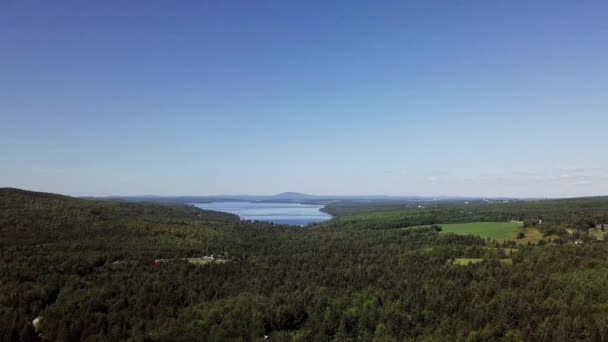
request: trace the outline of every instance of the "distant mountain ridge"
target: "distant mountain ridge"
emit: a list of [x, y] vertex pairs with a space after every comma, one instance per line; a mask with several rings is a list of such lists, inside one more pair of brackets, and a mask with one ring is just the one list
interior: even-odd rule
[[304, 199], [313, 198], [317, 198], [320, 196], [305, 194], [297, 192], [284, 192], [279, 194], [271, 196], [270, 197], [277, 199]]
[[484, 197], [446, 196], [400, 196], [378, 195], [314, 195], [295, 192], [285, 192], [274, 195], [225, 195], [203, 196], [160, 196], [156, 195], [138, 196], [107, 196], [103, 197], [89, 196], [73, 197], [64, 195], [26, 190], [7, 187], [0, 187], [0, 197], [26, 196], [40, 196], [61, 199], [77, 199], [77, 198], [126, 202], [142, 202], [172, 204], [185, 204], [219, 202], [278, 202], [320, 204], [326, 205], [338, 202], [345, 203], [365, 203], [388, 204], [421, 205], [426, 206], [432, 204], [446, 203], [450, 202], [455, 203], [461, 202], [465, 204], [505, 202], [514, 201], [522, 202], [544, 200], [576, 200], [583, 201], [591, 199], [597, 199], [608, 198], [608, 196], [595, 196], [571, 198], [523, 198], [501, 197]]
[[[282, 202], [297, 203], [328, 204], [338, 202], [367, 203], [371, 202], [378, 203], [385, 202], [389, 203], [438, 202], [467, 201], [480, 201], [484, 199], [480, 197], [438, 196], [400, 196], [378, 195], [314, 195], [297, 192], [283, 192], [275, 195], [222, 195], [200, 196], [119, 196], [97, 197], [90, 196], [84, 197], [92, 199], [113, 200], [133, 202], [179, 203], [187, 204], [196, 203], [221, 202]], [[512, 200], [515, 198], [493, 198], [493, 200]]]

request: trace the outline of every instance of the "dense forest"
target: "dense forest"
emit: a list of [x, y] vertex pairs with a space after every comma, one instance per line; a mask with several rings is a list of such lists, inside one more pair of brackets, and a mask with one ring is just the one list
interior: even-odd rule
[[[443, 234], [438, 223], [516, 220], [581, 231], [608, 220], [608, 198], [543, 201], [426, 205], [422, 208], [406, 204], [332, 204], [325, 209], [336, 217], [329, 222], [308, 227], [291, 227], [259, 222], [242, 222], [235, 216], [185, 206], [88, 200], [12, 189], [0, 189], [0, 341], [260, 341], [266, 338], [273, 341], [603, 341], [608, 340], [608, 244], [602, 241], [523, 244], [512, 241], [491, 241], [469, 235]], [[200, 263], [190, 262], [191, 258], [211, 257]], [[478, 260], [463, 265], [455, 260]]]

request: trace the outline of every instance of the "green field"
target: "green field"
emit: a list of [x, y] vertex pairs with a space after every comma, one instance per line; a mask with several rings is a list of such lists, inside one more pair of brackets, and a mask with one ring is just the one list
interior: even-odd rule
[[476, 235], [485, 238], [489, 238], [497, 240], [507, 240], [512, 239], [517, 231], [522, 225], [516, 222], [474, 222], [470, 223], [446, 224], [441, 224], [442, 229], [442, 233], [452, 233], [462, 235]]

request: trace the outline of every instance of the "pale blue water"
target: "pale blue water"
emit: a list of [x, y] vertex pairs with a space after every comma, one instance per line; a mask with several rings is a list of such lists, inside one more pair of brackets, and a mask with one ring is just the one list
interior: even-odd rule
[[295, 225], [300, 226], [312, 223], [322, 222], [331, 219], [331, 215], [324, 213], [319, 210], [325, 206], [321, 205], [314, 205], [295, 203], [268, 203], [246, 202], [214, 202], [210, 203], [192, 203], [198, 208], [236, 214], [243, 220], [253, 220], [273, 222], [280, 224]]

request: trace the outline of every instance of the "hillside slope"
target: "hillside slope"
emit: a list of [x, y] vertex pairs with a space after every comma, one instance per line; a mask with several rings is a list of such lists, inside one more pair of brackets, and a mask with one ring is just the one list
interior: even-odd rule
[[[444, 234], [432, 227], [394, 229], [394, 224], [432, 217], [400, 211], [397, 218], [369, 211], [310, 228], [285, 227], [270, 224], [241, 222], [234, 216], [187, 207], [95, 201], [9, 189], [0, 190], [0, 341], [32, 341], [41, 338], [54, 341], [259, 341], [266, 335], [277, 341], [403, 341], [412, 340], [595, 341], [608, 339], [608, 297], [605, 290], [608, 277], [608, 244], [601, 242], [580, 245], [552, 243], [526, 246], [484, 240], [476, 236]], [[31, 322], [41, 317], [36, 333]], [[213, 254], [217, 259], [202, 258]]]

